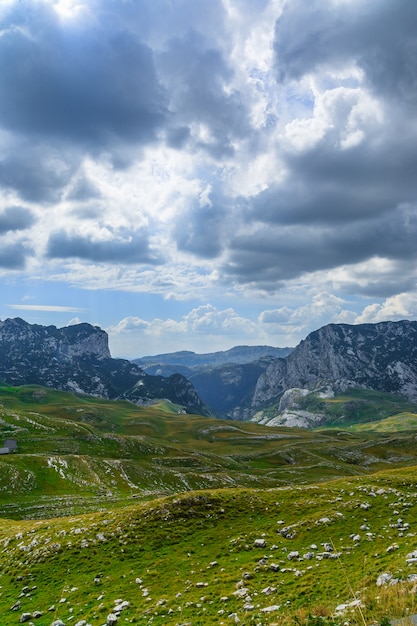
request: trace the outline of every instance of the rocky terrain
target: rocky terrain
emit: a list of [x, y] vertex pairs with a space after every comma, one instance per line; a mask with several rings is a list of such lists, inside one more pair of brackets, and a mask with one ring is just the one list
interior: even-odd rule
[[124, 398], [139, 404], [150, 403], [159, 399], [167, 399], [179, 405], [189, 412], [205, 414], [205, 409], [192, 384], [185, 377], [178, 375], [169, 378], [149, 376], [140, 367], [127, 360], [111, 358], [107, 334], [100, 328], [84, 323], [58, 329], [54, 326], [31, 325], [19, 318], [0, 321], [0, 380], [11, 385], [37, 384], [60, 390], [64, 390], [111, 399]]
[[295, 400], [313, 390], [319, 390], [325, 396], [339, 393], [356, 388], [369, 389], [400, 395], [414, 403], [417, 399], [417, 322], [409, 321], [375, 323], [374, 324], [354, 325], [332, 324], [315, 331], [302, 341], [286, 359], [274, 360], [258, 380], [251, 399], [251, 410], [256, 412], [264, 406], [276, 402], [278, 406], [277, 416], [291, 407], [291, 399]]
[[409, 469], [358, 478], [342, 479], [326, 484], [263, 490], [216, 490], [178, 495], [122, 509], [83, 516], [33, 522], [0, 522], [0, 547], [2, 558], [0, 609], [5, 624], [35, 623], [41, 626], [111, 626], [124, 623], [188, 625], [213, 624], [244, 624], [317, 626], [413, 624], [394, 620], [415, 613], [415, 587], [417, 579], [416, 520], [414, 510], [416, 493], [415, 472]]
[[[308, 427], [323, 424], [322, 412], [315, 413], [300, 407], [300, 399], [313, 392], [320, 393], [324, 398], [358, 388], [398, 394], [412, 402], [417, 401], [417, 322], [407, 321], [358, 325], [330, 324], [312, 333], [294, 349], [285, 349], [288, 353], [277, 357], [271, 352], [266, 352], [259, 358], [259, 351], [253, 353], [246, 351], [246, 362], [211, 363], [209, 354], [207, 364], [185, 365], [187, 353], [174, 353], [140, 360], [162, 374], [180, 371], [191, 380], [199, 395], [218, 417], [240, 420], [254, 419], [266, 423]], [[229, 355], [233, 360], [233, 351]]]
[[184, 368], [184, 374], [191, 374], [203, 371], [208, 368], [212, 368], [226, 365], [239, 365], [251, 363], [267, 357], [280, 358], [284, 358], [291, 353], [292, 348], [281, 348], [269, 346], [236, 346], [233, 348], [225, 351], [221, 351], [210, 353], [200, 354], [190, 351], [182, 351], [138, 358], [132, 361], [138, 365], [145, 371], [150, 374], [159, 374], [166, 375], [172, 373], [171, 368], [175, 368], [175, 372], [180, 368]]
[[324, 425], [327, 420], [326, 411], [316, 402], [357, 388], [399, 395], [410, 402], [417, 402], [417, 322], [406, 321], [359, 325], [330, 324], [312, 333], [294, 349], [240, 346], [228, 351], [202, 355], [186, 351], [138, 359], [134, 362], [110, 357], [106, 332], [84, 323], [64, 328], [32, 326], [20, 319], [0, 321], [0, 379], [12, 385], [31, 383], [113, 399], [122, 398], [144, 404], [160, 399], [168, 399], [184, 408], [188, 413], [211, 414], [217, 417], [243, 421], [254, 420], [265, 424], [310, 427]]

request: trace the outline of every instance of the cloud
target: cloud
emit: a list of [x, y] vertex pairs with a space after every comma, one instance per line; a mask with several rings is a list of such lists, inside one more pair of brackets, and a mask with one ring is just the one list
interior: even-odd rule
[[[169, 337], [172, 347], [186, 341], [220, 346], [230, 338], [293, 343], [310, 325], [395, 312], [384, 301], [416, 292], [417, 179], [416, 36], [417, 5], [414, 0], [340, 0], [242, 0], [238, 2], [218, 0], [143, 0], [136, 2], [113, 0], [10, 0], [0, 3], [0, 238], [0, 264], [5, 280], [21, 279], [52, 286], [55, 290], [69, 284], [82, 298], [87, 291], [131, 293], [128, 297], [161, 298], [164, 319], [143, 321], [140, 312], [110, 307], [102, 324], [115, 328], [119, 319], [125, 320], [113, 337], [137, 336], [149, 342]], [[168, 309], [189, 300], [189, 313], [178, 319]], [[209, 301], [214, 310], [199, 307]]]
[[25, 268], [27, 259], [33, 252], [26, 244], [25, 242], [7, 243], [2, 242], [0, 246], [0, 267], [9, 270], [22, 270]]
[[84, 202], [89, 200], [99, 198], [101, 195], [100, 191], [88, 177], [82, 174], [78, 176], [72, 182], [71, 187], [66, 195], [66, 199], [71, 201], [75, 201]]
[[137, 357], [141, 354], [152, 354], [157, 350], [161, 351], [161, 338], [163, 338], [163, 351], [168, 352], [180, 343], [184, 349], [191, 349], [196, 342], [203, 350], [209, 352], [222, 349], [225, 339], [232, 346], [236, 342], [246, 344], [256, 342], [259, 329], [256, 323], [240, 315], [232, 308], [220, 310], [209, 303], [195, 308], [177, 320], [171, 318], [161, 319], [157, 318], [147, 321], [137, 317], [130, 316], [121, 320], [115, 325], [106, 328], [111, 343], [117, 345], [119, 353], [132, 355]]
[[35, 218], [32, 212], [24, 207], [15, 206], [8, 207], [0, 213], [0, 233], [6, 233], [12, 231], [16, 231], [28, 229], [35, 222]]
[[417, 294], [403, 293], [386, 299], [382, 304], [375, 303], [367, 306], [355, 320], [355, 324], [364, 323], [376, 323], [384, 321], [399, 321], [405, 319], [413, 319], [417, 318]]
[[286, 4], [282, 15], [276, 23], [275, 40], [274, 44], [277, 73], [280, 81], [293, 79], [298, 80], [307, 74], [321, 70], [337, 70], [353, 63], [360, 67], [372, 89], [392, 99], [408, 103], [415, 103], [417, 86], [415, 68], [411, 60], [417, 55], [417, 43], [415, 37], [415, 25], [417, 17], [417, 8], [414, 0], [403, 0], [400, 5], [394, 4], [389, 0], [371, 0], [365, 3], [355, 2], [344, 2], [336, 3], [313, 0], [306, 5], [302, 0], [294, 0]]
[[0, 39], [0, 89], [3, 95], [0, 116], [0, 124], [10, 130], [39, 138], [59, 139], [68, 143], [81, 144], [93, 152], [107, 147], [118, 141], [146, 143], [153, 140], [166, 115], [165, 96], [156, 76], [152, 51], [133, 30], [122, 28], [106, 19], [106, 2], [96, 4], [97, 13], [91, 12], [86, 18], [75, 23], [60, 20], [52, 5], [39, 2], [34, 11], [32, 2], [24, 0], [13, 5], [3, 18], [2, 35]]
[[[313, 275], [335, 273], [345, 267], [351, 293], [380, 297], [415, 288], [415, 241], [417, 225], [417, 186], [415, 174], [417, 136], [413, 110], [408, 107], [415, 92], [416, 78], [410, 75], [415, 39], [409, 20], [417, 18], [417, 5], [407, 1], [401, 9], [388, 2], [369, 2], [366, 6], [357, 2], [325, 3], [313, 1], [307, 6], [296, 0], [286, 4], [276, 23], [274, 45], [276, 72], [286, 102], [275, 139], [281, 143], [270, 143], [280, 153], [281, 173], [274, 181], [271, 177], [262, 189], [241, 201], [239, 211], [235, 211], [236, 227], [225, 246], [220, 272], [224, 283], [230, 282], [271, 293], [281, 292], [289, 282], [297, 280], [309, 281]], [[378, 260], [391, 262], [390, 276], [379, 275], [360, 280], [354, 269], [358, 264], [372, 263]], [[390, 92], [398, 87], [397, 78], [408, 92], [403, 101]], [[389, 64], [382, 63], [389, 56]]]
[[22, 139], [18, 135], [13, 139], [9, 138], [0, 145], [0, 188], [17, 192], [23, 200], [34, 203], [58, 203], [62, 197], [62, 190], [69, 182], [78, 167], [74, 154], [66, 149], [61, 149], [58, 154], [56, 147], [34, 144], [30, 141]]
[[327, 320], [350, 323], [354, 321], [355, 313], [345, 308], [348, 303], [344, 300], [327, 292], [321, 292], [312, 296], [307, 303], [300, 307], [296, 308], [283, 307], [276, 309], [263, 311], [259, 316], [258, 320], [261, 326], [267, 327], [266, 333], [270, 334], [274, 332], [296, 333], [301, 336], [318, 327], [327, 323]]
[[233, 218], [234, 210], [228, 198], [222, 197], [221, 193], [213, 193], [210, 184], [199, 196], [198, 202], [194, 200], [188, 210], [179, 216], [175, 223], [172, 233], [179, 250], [193, 254], [200, 258], [211, 259], [218, 257], [222, 251], [233, 226]]
[[233, 69], [226, 61], [220, 49], [215, 47], [200, 34], [191, 30], [181, 38], [175, 38], [169, 44], [168, 50], [159, 56], [158, 67], [165, 85], [170, 94], [170, 106], [174, 116], [175, 128], [182, 128], [182, 138], [190, 137], [194, 147], [206, 150], [212, 157], [219, 158], [234, 155], [234, 139], [242, 138], [251, 131], [246, 107], [240, 93], [230, 87], [233, 82]]
[[409, 211], [408, 207], [402, 207], [378, 220], [358, 220], [344, 225], [343, 229], [330, 224], [321, 226], [278, 226], [260, 227], [255, 232], [237, 236], [231, 241], [229, 258], [223, 267], [225, 274], [236, 279], [241, 283], [253, 283], [273, 292], [281, 282], [297, 278], [312, 272], [328, 270], [342, 265], [359, 263], [376, 257], [408, 261], [417, 258], [415, 243], [417, 235], [417, 215], [414, 210]]
[[47, 256], [51, 259], [57, 258], [62, 259], [74, 258], [83, 259], [99, 263], [106, 262], [118, 264], [157, 264], [162, 262], [162, 258], [159, 252], [151, 248], [147, 234], [139, 232], [131, 234], [127, 233], [114, 233], [114, 236], [106, 240], [95, 240], [90, 236], [71, 234], [64, 231], [59, 231], [51, 234], [47, 247]]
[[81, 308], [64, 306], [52, 305], [42, 305], [34, 304], [30, 305], [16, 304], [9, 304], [8, 307], [16, 310], [31, 311], [38, 311], [58, 313], [67, 312], [81, 312], [84, 310]]

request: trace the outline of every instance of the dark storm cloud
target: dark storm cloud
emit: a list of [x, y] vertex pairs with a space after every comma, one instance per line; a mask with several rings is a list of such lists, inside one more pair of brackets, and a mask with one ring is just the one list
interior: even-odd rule
[[73, 154], [64, 149], [60, 150], [51, 147], [32, 145], [28, 142], [18, 139], [8, 148], [4, 157], [0, 159], [0, 187], [16, 191], [25, 200], [32, 202], [54, 203], [61, 199], [63, 189], [69, 182], [78, 166]]
[[154, 139], [165, 117], [165, 97], [156, 77], [152, 52], [137, 36], [125, 29], [119, 30], [108, 21], [100, 22], [101, 14], [98, 10], [96, 18], [70, 26], [67, 22], [60, 22], [51, 6], [39, 3], [35, 10], [32, 2], [24, 0], [12, 7], [4, 19], [2, 36], [0, 40], [0, 88], [2, 95], [0, 114], [0, 125], [16, 132], [47, 138], [59, 139], [86, 146], [92, 151], [110, 146], [116, 141], [145, 143]]
[[[380, 271], [377, 277], [372, 271], [357, 278], [356, 282], [345, 283], [341, 282], [340, 287], [340, 292], [351, 295], [363, 295], [369, 298], [388, 298], [401, 293], [405, 293], [414, 291], [416, 286], [415, 272], [416, 260], [411, 260], [410, 262], [402, 261], [394, 264], [390, 271]], [[365, 279], [366, 284], [362, 286], [363, 279]]]
[[[261, 283], [264, 289], [274, 291], [282, 281], [297, 278], [306, 273], [321, 270], [328, 270], [336, 267], [358, 263], [377, 257], [408, 263], [415, 263], [417, 259], [417, 213], [414, 207], [405, 207], [387, 215], [383, 219], [353, 222], [340, 229], [339, 225], [313, 226], [264, 227], [250, 235], [236, 237], [231, 245], [229, 261], [223, 268], [224, 273], [242, 283]], [[392, 296], [392, 284], [387, 290]], [[398, 282], [399, 291], [404, 280]]]
[[73, 201], [84, 201], [100, 197], [101, 195], [100, 191], [97, 188], [87, 177], [81, 175], [74, 183], [72, 187], [67, 194], [66, 199]]
[[417, 197], [417, 179], [415, 175], [415, 164], [417, 160], [417, 134], [398, 123], [391, 136], [381, 133], [374, 145], [372, 140], [348, 150], [341, 150], [329, 141], [324, 140], [312, 149], [296, 154], [286, 154], [286, 164], [289, 175], [287, 180], [280, 185], [272, 185], [253, 199], [248, 207], [248, 218], [274, 224], [341, 223], [382, 215], [404, 203], [414, 202]]
[[99, 263], [104, 262], [119, 264], [131, 264], [142, 263], [155, 265], [162, 262], [162, 257], [150, 247], [147, 235], [142, 233], [137, 233], [133, 236], [125, 232], [125, 239], [115, 239], [108, 241], [95, 241], [88, 237], [76, 234], [69, 234], [63, 231], [58, 231], [50, 236], [47, 248], [47, 256], [50, 258], [57, 258], [62, 259], [75, 258], [87, 260]]
[[24, 243], [20, 242], [9, 244], [0, 241], [0, 267], [5, 269], [14, 270], [20, 270], [25, 268], [27, 258], [31, 253]]
[[279, 80], [297, 79], [322, 67], [328, 68], [342, 66], [348, 61], [354, 61], [364, 71], [369, 84], [377, 92], [399, 101], [415, 103], [417, 96], [417, 69], [415, 61], [417, 53], [417, 40], [415, 35], [417, 27], [417, 3], [413, 0], [371, 0], [360, 2], [335, 4], [318, 0], [291, 0], [286, 6], [281, 17], [276, 21], [275, 44], [276, 66]]
[[[333, 95], [317, 105], [327, 106], [322, 135], [314, 140], [314, 146], [294, 149], [283, 146], [280, 153], [286, 174], [283, 182], [271, 184], [260, 193], [246, 200], [241, 213], [248, 235], [238, 234], [230, 240], [228, 262], [223, 265], [224, 278], [274, 291], [288, 280], [297, 279], [310, 272], [331, 270], [342, 266], [351, 268], [351, 281], [343, 288], [371, 296], [386, 297], [415, 288], [415, 274], [417, 258], [417, 181], [415, 173], [417, 158], [417, 127], [413, 119], [417, 110], [409, 104], [415, 102], [417, 94], [417, 30], [417, 5], [414, 1], [404, 0], [395, 3], [385, 0], [343, 3], [290, 0], [275, 25], [275, 63], [279, 81], [284, 82], [311, 75], [320, 87]], [[346, 147], [342, 142], [350, 128], [350, 116], [363, 90], [359, 78], [341, 79], [324, 72], [355, 65], [364, 71], [364, 84], [372, 90], [383, 113], [380, 120], [371, 118], [368, 101], [356, 118], [361, 135], [357, 145]], [[377, 276], [355, 277], [352, 266], [377, 257], [388, 261], [389, 270]], [[309, 127], [307, 123], [302, 129], [308, 139]], [[309, 111], [307, 117], [321, 113]]]
[[23, 207], [17, 206], [11, 206], [6, 208], [3, 212], [0, 212], [0, 233], [4, 233], [14, 231], [24, 230], [33, 225], [36, 220], [31, 211]]
[[197, 208], [183, 214], [176, 222], [173, 233], [178, 249], [184, 252], [188, 252], [198, 257], [208, 259], [217, 257], [220, 253], [224, 245], [227, 226], [227, 212], [224, 205], [216, 203]]
[[168, 50], [159, 56], [158, 66], [163, 82], [170, 94], [170, 106], [173, 118], [174, 128], [181, 127], [180, 137], [187, 138], [187, 131], [193, 123], [203, 125], [208, 131], [208, 137], [194, 137], [195, 146], [205, 150], [217, 158], [234, 154], [233, 139], [246, 136], [250, 131], [246, 108], [239, 92], [227, 89], [233, 77], [233, 71], [226, 61], [220, 49], [214, 47], [199, 33], [192, 31], [181, 38], [174, 39], [169, 43]]

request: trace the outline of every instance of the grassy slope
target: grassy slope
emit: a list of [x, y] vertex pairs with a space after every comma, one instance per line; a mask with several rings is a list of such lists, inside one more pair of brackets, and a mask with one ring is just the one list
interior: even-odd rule
[[[376, 587], [377, 576], [386, 571], [404, 581], [417, 570], [415, 565], [407, 565], [406, 557], [416, 546], [417, 519], [415, 505], [417, 488], [415, 470], [404, 469], [358, 478], [342, 479], [317, 486], [260, 490], [233, 489], [184, 494], [107, 512], [57, 520], [0, 522], [0, 541], [2, 560], [0, 611], [10, 625], [18, 622], [21, 612], [39, 610], [45, 614], [35, 621], [40, 626], [49, 626], [54, 618], [86, 620], [93, 625], [103, 625], [117, 598], [131, 603], [123, 613], [122, 622], [146, 624], [230, 624], [229, 614], [236, 613], [243, 624], [291, 624], [295, 615], [303, 624], [306, 613], [331, 614], [337, 605], [361, 596], [364, 605], [362, 609], [367, 624], [386, 615], [393, 618], [415, 610], [412, 585], [405, 583], [386, 589]], [[331, 543], [338, 558], [320, 558], [326, 549], [325, 543]], [[280, 531], [289, 525], [296, 534], [292, 539], [285, 538]], [[10, 611], [25, 586], [18, 612]], [[353, 612], [350, 623], [364, 623], [358, 612]], [[266, 547], [255, 548], [255, 539], [265, 539]], [[301, 556], [294, 560], [287, 559], [294, 550]], [[248, 591], [235, 593], [241, 585]], [[269, 613], [262, 610], [279, 606]], [[279, 571], [270, 568], [273, 564], [280, 567]], [[313, 552], [311, 560], [304, 556]]]
[[[337, 430], [313, 432], [207, 419], [176, 414], [173, 405], [144, 410], [127, 403], [111, 403], [33, 387], [0, 389], [0, 415], [3, 436], [17, 436], [20, 453], [0, 458], [0, 555], [0, 624], [18, 624], [22, 612], [42, 611], [35, 624], [46, 626], [59, 617], [69, 624], [85, 619], [93, 626], [103, 626], [117, 598], [130, 602], [118, 622], [145, 624], [229, 624], [235, 612], [243, 624], [267, 624], [314, 623], [305, 618], [308, 613], [331, 614], [337, 605], [362, 595], [364, 620], [356, 611], [349, 622], [370, 624], [375, 620], [417, 612], [410, 582], [387, 588], [375, 587], [378, 574], [388, 572], [404, 581], [417, 567], [406, 563], [406, 555], [417, 548], [417, 516], [415, 506], [417, 493], [415, 432], [356, 433]], [[321, 558], [325, 543], [331, 543], [338, 558]], [[296, 536], [286, 539], [280, 531], [290, 525]], [[256, 549], [254, 540], [264, 538], [267, 546]], [[290, 551], [299, 551], [300, 558], [288, 560]], [[248, 590], [236, 596], [239, 585]], [[78, 515], [82, 510], [99, 512]], [[10, 609], [20, 599], [17, 611]], [[302, 556], [313, 551], [311, 560]], [[346, 616], [335, 621], [346, 623]]]
[[300, 408], [313, 412], [323, 413], [329, 426], [340, 426], [345, 427], [357, 424], [369, 424], [377, 422], [399, 413], [416, 412], [417, 405], [406, 400], [402, 397], [371, 390], [359, 389], [351, 389], [348, 393], [330, 398], [324, 398], [314, 393], [299, 400]]
[[46, 517], [105, 509], [132, 503], [132, 498], [148, 499], [189, 490], [213, 488], [242, 487], [274, 488], [279, 485], [318, 481], [416, 463], [415, 440], [409, 433], [371, 433], [357, 434], [334, 431], [313, 432], [304, 430], [263, 427], [252, 423], [230, 422], [178, 414], [172, 405], [155, 408], [140, 408], [125, 402], [111, 402], [56, 392], [36, 387], [0, 389], [2, 431], [5, 436], [17, 436], [20, 453], [0, 457], [0, 514], [9, 517]]

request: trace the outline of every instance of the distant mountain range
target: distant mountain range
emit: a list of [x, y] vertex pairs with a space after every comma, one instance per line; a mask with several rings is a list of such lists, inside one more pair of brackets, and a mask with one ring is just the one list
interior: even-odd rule
[[167, 378], [160, 376], [150, 376], [139, 367], [127, 360], [111, 358], [108, 346], [108, 336], [101, 328], [84, 323], [70, 326], [59, 329], [54, 326], [31, 325], [19, 318], [0, 321], [0, 381], [13, 386], [33, 384], [111, 399], [127, 399], [138, 404], [152, 403], [159, 399], [166, 399], [183, 407], [187, 412], [206, 414], [206, 410], [191, 383], [181, 375], [175, 374]]
[[[246, 407], [247, 403], [251, 401], [251, 396], [259, 378], [263, 374], [274, 359], [283, 359], [291, 353], [292, 348], [279, 348], [268, 346], [237, 346], [229, 350], [203, 354], [199, 354], [189, 351], [183, 351], [139, 358], [132, 361], [149, 374], [169, 376], [175, 373], [181, 373], [191, 382], [204, 402], [215, 416], [233, 418], [236, 407]], [[243, 413], [239, 413], [238, 419], [250, 419], [250, 411], [245, 409]]]
[[[163, 375], [181, 372], [192, 382], [203, 402], [209, 406], [215, 415], [241, 420], [263, 419], [263, 412], [267, 407], [275, 406], [275, 412], [268, 412], [272, 420], [290, 410], [300, 397], [311, 391], [323, 389], [325, 393], [339, 393], [355, 387], [399, 394], [411, 401], [417, 401], [417, 321], [400, 321], [358, 325], [330, 324], [312, 333], [294, 349], [284, 348], [280, 354], [269, 347], [241, 347], [225, 352], [205, 355], [183, 352], [135, 360], [147, 371]], [[284, 419], [283, 423], [293, 426], [293, 422]], [[302, 421], [296, 421], [297, 425], [305, 425]]]
[[282, 348], [267, 346], [237, 346], [225, 351], [221, 351], [210, 353], [200, 354], [190, 351], [181, 351], [170, 353], [161, 354], [134, 359], [133, 362], [137, 364], [148, 373], [165, 375], [171, 367], [184, 367], [188, 372], [193, 368], [203, 368], [233, 364], [244, 364], [251, 363], [265, 357], [284, 358], [291, 352], [293, 348]]
[[330, 324], [312, 333], [294, 349], [263, 346], [239, 346], [227, 351], [200, 355], [185, 351], [137, 359], [133, 362], [110, 358], [107, 333], [97, 327], [82, 323], [60, 329], [29, 324], [18, 318], [0, 322], [0, 380], [11, 385], [34, 384], [112, 399], [121, 398], [140, 404], [152, 403], [159, 399], [167, 399], [190, 412], [240, 420], [255, 420], [263, 423], [306, 426], [321, 423], [323, 416], [305, 409], [305, 397], [317, 393], [327, 397], [357, 388], [400, 395], [412, 402], [417, 402], [417, 321], [405, 321], [358, 325]]

